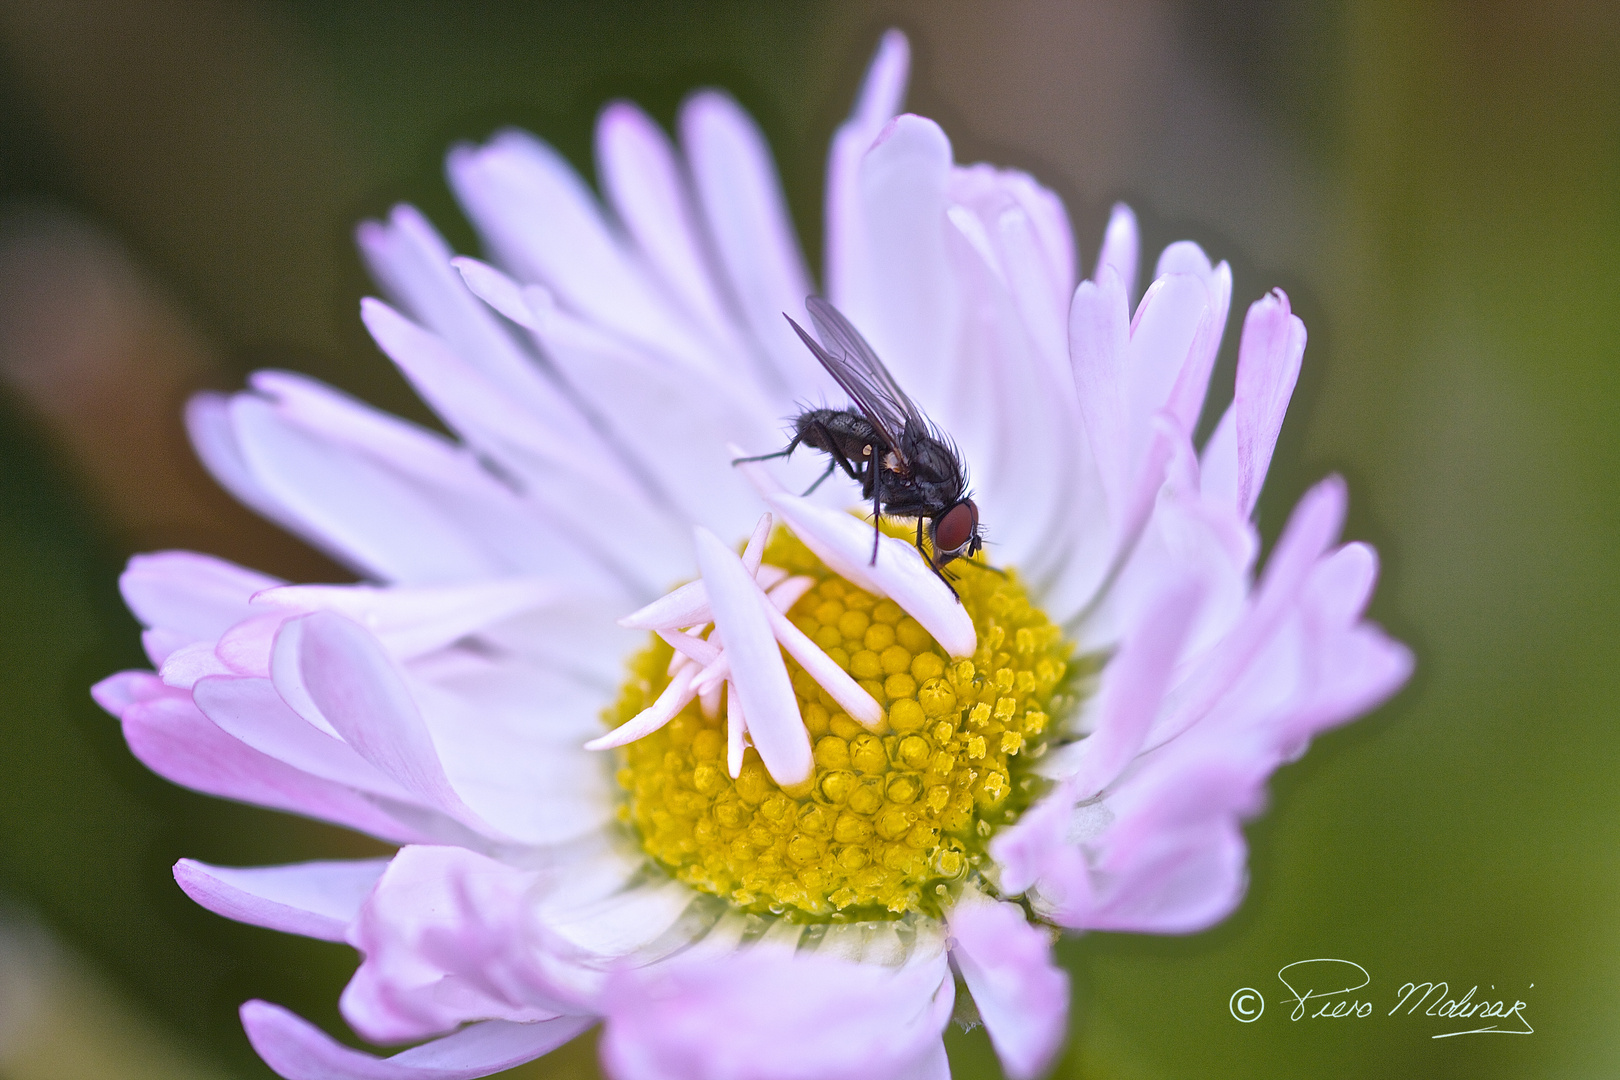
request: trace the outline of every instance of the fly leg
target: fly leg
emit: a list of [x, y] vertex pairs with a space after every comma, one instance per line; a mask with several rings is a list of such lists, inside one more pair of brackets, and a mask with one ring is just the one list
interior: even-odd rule
[[826, 470], [803, 492], [801, 497], [807, 497], [813, 493], [827, 478], [833, 474], [839, 463], [836, 459], [829, 461]]
[[936, 564], [931, 553], [924, 548], [923, 539], [923, 519], [920, 515], [917, 519], [916, 546], [931, 569], [949, 589], [956, 600], [960, 603], [960, 597], [946, 572]]
[[876, 567], [880, 541], [882, 535], [879, 522], [881, 499], [879, 484], [874, 481], [873, 488], [873, 515], [874, 537], [872, 553], [869, 565]]
[[753, 456], [734, 458], [731, 463], [734, 466], [744, 463], [748, 463], [779, 458], [790, 456], [796, 449], [802, 439], [802, 435], [796, 435], [784, 449], [776, 452]]

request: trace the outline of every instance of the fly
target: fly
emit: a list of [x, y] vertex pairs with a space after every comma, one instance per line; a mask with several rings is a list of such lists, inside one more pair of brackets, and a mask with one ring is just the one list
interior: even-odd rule
[[[789, 456], [802, 444], [829, 455], [827, 469], [804, 494], [808, 495], [838, 468], [858, 483], [873, 507], [874, 537], [871, 564], [875, 566], [881, 534], [877, 522], [879, 514], [917, 519], [916, 545], [936, 574], [951, 587], [943, 568], [952, 561], [976, 554], [983, 546], [978, 507], [968, 495], [966, 470], [955, 447], [905, 395], [864, 337], [831, 303], [813, 295], [805, 304], [820, 338], [819, 342], [788, 316], [788, 321], [820, 363], [852, 399], [853, 407], [842, 409], [807, 409], [794, 419], [794, 435], [786, 447], [775, 453], [736, 459], [734, 464]], [[925, 522], [929, 547], [924, 546]]]

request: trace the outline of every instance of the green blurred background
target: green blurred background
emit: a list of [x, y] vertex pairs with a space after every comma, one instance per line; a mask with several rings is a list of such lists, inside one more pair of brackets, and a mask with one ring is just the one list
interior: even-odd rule
[[[1150, 251], [1185, 235], [1235, 264], [1236, 310], [1281, 284], [1310, 328], [1311, 346], [1261, 512], [1268, 539], [1305, 486], [1332, 469], [1352, 482], [1350, 535], [1375, 542], [1386, 567], [1372, 613], [1418, 652], [1418, 676], [1389, 707], [1325, 739], [1275, 779], [1270, 813], [1250, 828], [1252, 889], [1240, 913], [1212, 932], [1178, 940], [1095, 934], [1060, 947], [1077, 989], [1064, 1077], [1610, 1077], [1620, 1070], [1620, 616], [1620, 362], [1620, 7], [1610, 2], [1401, 2], [898, 0], [870, 3], [302, 2], [0, 0], [0, 1075], [10, 1078], [268, 1077], [239, 1032], [236, 1004], [266, 996], [341, 1031], [335, 999], [355, 960], [348, 949], [234, 925], [190, 905], [168, 875], [180, 855], [233, 865], [365, 853], [368, 843], [327, 828], [178, 791], [142, 770], [85, 693], [94, 678], [142, 661], [114, 579], [130, 552], [177, 545], [212, 551], [291, 578], [341, 581], [341, 572], [229, 502], [189, 458], [177, 417], [193, 389], [236, 386], [255, 366], [297, 367], [408, 416], [425, 415], [360, 329], [356, 301], [368, 288], [349, 239], [353, 223], [404, 198], [423, 207], [464, 251], [474, 246], [439, 177], [444, 148], [511, 122], [535, 130], [588, 170], [591, 124], [602, 101], [630, 96], [667, 123], [689, 87], [726, 85], [764, 124], [810, 252], [818, 250], [821, 156], [881, 28], [905, 27], [917, 56], [910, 107], [943, 121], [963, 158], [1026, 166], [1065, 195], [1088, 267], [1111, 201], [1127, 198], [1142, 217]], [[1535, 1034], [1436, 1038], [1438, 1020], [1385, 1014], [1402, 982], [1434, 979], [1525, 1002]], [[1371, 1018], [1289, 1022], [1277, 969], [1315, 956], [1354, 959], [1370, 971]], [[950, 1037], [958, 1077], [998, 1075], [982, 1031]], [[519, 1073], [530, 1077], [595, 1075], [588, 1038]], [[1269, 999], [1258, 1023], [1236, 1023], [1227, 999], [1248, 985]]]

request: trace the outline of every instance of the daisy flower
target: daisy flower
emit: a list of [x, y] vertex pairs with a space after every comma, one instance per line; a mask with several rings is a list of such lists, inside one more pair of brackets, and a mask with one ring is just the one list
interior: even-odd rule
[[942, 580], [904, 530], [877, 539], [843, 476], [801, 496], [827, 464], [814, 450], [736, 467], [732, 460], [780, 449], [783, 417], [846, 400], [782, 315], [803, 323], [811, 283], [761, 133], [729, 96], [705, 90], [684, 103], [674, 141], [632, 104], [610, 104], [596, 129], [598, 195], [546, 144], [515, 130], [451, 152], [449, 181], [485, 242], [485, 261], [458, 258], [409, 206], [359, 229], [360, 247], [389, 301], [366, 300], [362, 319], [451, 435], [387, 416], [301, 375], [261, 371], [244, 393], [194, 399], [187, 420], [201, 458], [238, 498], [357, 571], [357, 585], [294, 585], [206, 556], [175, 551], [135, 557], [121, 581], [155, 670], [118, 673], [94, 688], [140, 760], [176, 784], [339, 824], [400, 846], [391, 858], [244, 869], [180, 861], [177, 882], [205, 908], [254, 925], [352, 944], [363, 959], [340, 1004], [351, 1027], [370, 1042], [417, 1044], [385, 1058], [350, 1049], [273, 1003], [248, 1001], [241, 1018], [258, 1053], [289, 1080], [445, 1080], [486, 1075], [541, 1055], [600, 1022], [605, 1069], [618, 1080], [948, 1076], [941, 1035], [950, 1019], [983, 1023], [1010, 1077], [1036, 1077], [1053, 1062], [1067, 1025], [1068, 978], [1051, 957], [1058, 929], [1189, 933], [1232, 911], [1246, 885], [1242, 821], [1260, 811], [1266, 779], [1320, 731], [1375, 706], [1407, 678], [1410, 654], [1361, 618], [1378, 570], [1369, 546], [1338, 541], [1347, 495], [1336, 477], [1308, 492], [1260, 569], [1253, 515], [1306, 343], [1281, 291], [1262, 296], [1243, 317], [1234, 399], [1201, 449], [1191, 443], [1228, 313], [1232, 274], [1189, 242], [1168, 247], [1137, 300], [1138, 229], [1128, 208], [1116, 208], [1085, 280], [1063, 204], [1025, 173], [956, 162], [938, 124], [900, 111], [909, 60], [904, 37], [884, 38], [829, 160], [824, 291], [962, 454], [992, 547]]

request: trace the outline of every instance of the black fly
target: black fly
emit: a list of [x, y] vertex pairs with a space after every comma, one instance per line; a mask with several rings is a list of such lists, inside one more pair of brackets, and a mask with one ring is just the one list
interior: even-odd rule
[[[955, 448], [902, 391], [867, 341], [831, 303], [812, 295], [805, 303], [820, 339], [820, 343], [788, 316], [788, 321], [818, 360], [855, 403], [850, 409], [808, 409], [795, 418], [793, 438], [781, 452], [738, 459], [733, 464], [788, 456], [802, 444], [829, 454], [827, 469], [805, 494], [809, 494], [838, 467], [860, 484], [863, 496], [872, 501], [874, 520], [873, 565], [878, 557], [878, 514], [917, 518], [916, 545], [937, 575], [946, 580], [943, 568], [954, 559], [975, 555], [982, 547], [978, 507], [968, 495], [965, 469]], [[925, 518], [932, 555], [923, 544]]]

